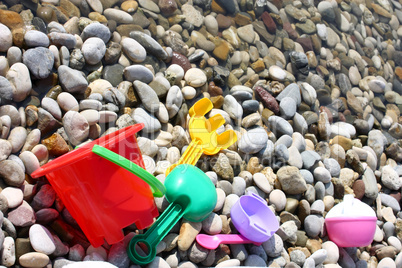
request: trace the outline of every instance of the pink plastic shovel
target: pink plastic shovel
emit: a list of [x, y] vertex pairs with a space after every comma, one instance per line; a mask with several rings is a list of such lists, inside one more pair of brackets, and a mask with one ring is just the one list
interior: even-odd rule
[[224, 234], [212, 235], [200, 234], [196, 236], [196, 240], [199, 244], [205, 248], [210, 249], [215, 249], [221, 244], [243, 244], [252, 243], [258, 246], [262, 244], [262, 243], [255, 242], [250, 240], [246, 238], [240, 234]]
[[241, 234], [227, 234], [209, 235], [201, 234], [196, 237], [197, 242], [202, 246], [208, 249], [216, 249], [221, 243], [230, 244], [237, 244], [252, 243], [256, 245], [260, 245], [271, 237], [279, 228], [279, 223], [274, 214], [268, 207], [266, 201], [259, 196], [253, 193], [249, 195], [242, 196], [233, 206], [231, 210], [231, 218], [234, 225]]

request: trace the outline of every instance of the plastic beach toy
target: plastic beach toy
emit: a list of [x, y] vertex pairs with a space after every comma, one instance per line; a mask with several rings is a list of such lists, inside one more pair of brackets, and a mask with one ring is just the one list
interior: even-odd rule
[[221, 150], [227, 148], [237, 141], [237, 134], [232, 130], [227, 130], [220, 134], [216, 134], [216, 130], [226, 122], [222, 115], [217, 114], [208, 119], [203, 116], [213, 108], [212, 102], [208, 98], [203, 98], [195, 103], [189, 110], [190, 119], [189, 124], [189, 130], [192, 141], [182, 156], [176, 164], [170, 166], [166, 171], [166, 176], [177, 166], [181, 164], [186, 164], [195, 165], [196, 163], [203, 153], [209, 155], [213, 155], [217, 153]]
[[330, 239], [340, 247], [361, 247], [370, 245], [373, 240], [376, 228], [376, 222], [377, 218], [374, 211], [371, 207], [350, 195], [345, 195], [343, 202], [340, 203], [332, 208], [326, 215], [325, 222], [327, 232]]
[[[143, 123], [124, 128], [86, 144], [46, 164], [30, 175], [35, 178], [45, 175], [72, 216], [77, 222], [88, 239], [95, 248], [104, 244], [104, 239], [110, 244], [121, 241], [124, 237], [121, 229], [135, 223], [138, 229], [143, 229], [152, 224], [154, 218], [158, 216], [158, 211], [154, 201], [154, 196], [163, 196], [165, 189], [162, 183], [155, 179], [150, 179], [143, 169], [144, 165], [136, 139], [135, 134], [143, 128]], [[92, 150], [101, 154], [110, 150], [114, 156], [114, 160], [110, 161], [96, 154]], [[119, 163], [125, 167], [123, 169], [114, 163]]]
[[231, 219], [234, 225], [240, 234], [228, 234], [215, 235], [213, 236], [201, 234], [196, 237], [197, 242], [202, 246], [209, 249], [216, 249], [221, 243], [230, 244], [252, 243], [259, 245], [263, 242], [267, 241], [279, 228], [279, 224], [277, 219], [273, 212], [269, 209], [265, 200], [256, 194], [252, 193], [249, 195], [242, 196], [233, 206], [231, 210]]
[[[182, 217], [189, 221], [198, 222], [202, 221], [211, 213], [215, 206], [217, 201], [217, 196], [215, 188], [208, 176], [198, 168], [190, 165], [183, 164], [174, 169], [165, 180], [166, 193], [165, 195], [170, 204], [166, 210], [161, 214], [157, 220], [145, 234], [136, 235], [130, 242], [128, 250], [128, 254], [131, 260], [137, 264], [144, 265], [152, 261], [156, 255], [156, 247], [159, 243]], [[136, 246], [141, 246], [141, 243], [145, 248], [146, 256], [141, 255], [140, 251], [137, 252]]]

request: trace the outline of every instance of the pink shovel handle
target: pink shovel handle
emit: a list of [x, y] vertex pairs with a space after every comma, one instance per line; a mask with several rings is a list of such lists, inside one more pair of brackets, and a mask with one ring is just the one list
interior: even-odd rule
[[252, 243], [258, 246], [262, 244], [262, 243], [252, 241], [239, 234], [226, 234], [210, 235], [200, 234], [196, 236], [196, 239], [199, 244], [205, 248], [210, 249], [216, 249], [219, 245], [220, 244], [243, 244]]

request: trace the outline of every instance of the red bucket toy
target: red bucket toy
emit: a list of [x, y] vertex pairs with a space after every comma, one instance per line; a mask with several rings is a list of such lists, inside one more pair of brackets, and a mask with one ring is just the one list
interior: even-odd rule
[[[143, 124], [137, 124], [116, 131], [82, 146], [48, 163], [37, 170], [31, 175], [34, 179], [45, 175], [68, 210], [77, 222], [93, 246], [98, 247], [104, 244], [104, 240], [111, 244], [121, 241], [124, 237], [121, 229], [135, 223], [138, 229], [144, 229], [153, 223], [153, 219], [158, 216], [158, 211], [154, 201], [154, 196], [164, 196], [164, 185], [151, 176], [154, 181], [144, 180], [144, 163], [136, 139], [135, 134], [143, 128]], [[110, 161], [96, 154], [92, 150], [98, 145], [115, 153], [115, 159]], [[139, 173], [140, 170], [141, 175], [133, 175]]]

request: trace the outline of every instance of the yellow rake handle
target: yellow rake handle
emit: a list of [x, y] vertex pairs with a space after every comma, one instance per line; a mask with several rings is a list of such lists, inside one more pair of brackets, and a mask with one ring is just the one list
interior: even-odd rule
[[166, 176], [177, 166], [183, 164], [195, 165], [203, 153], [201, 142], [198, 140], [194, 140], [196, 141], [191, 141], [191, 142], [181, 157], [178, 162], [172, 165], [166, 170], [165, 174]]

